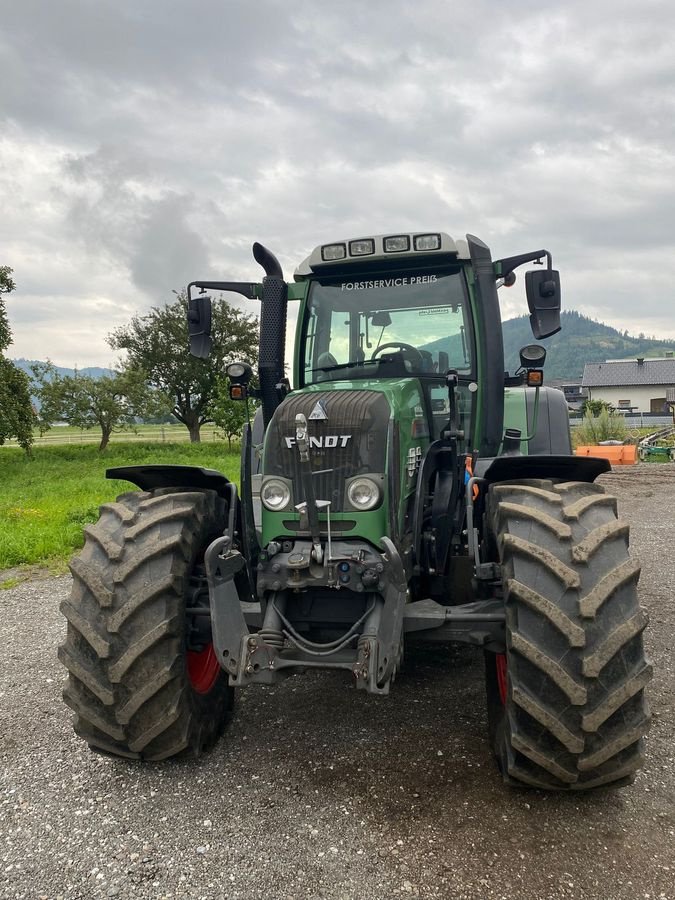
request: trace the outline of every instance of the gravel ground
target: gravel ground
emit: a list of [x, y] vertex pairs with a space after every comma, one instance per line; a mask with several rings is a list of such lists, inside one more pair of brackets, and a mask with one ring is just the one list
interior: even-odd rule
[[342, 678], [325, 673], [291, 679], [276, 689], [255, 688], [240, 694], [236, 716], [217, 749], [201, 759], [145, 765], [94, 755], [72, 732], [69, 712], [59, 698], [64, 673], [55, 656], [65, 628], [56, 608], [71, 586], [68, 576], [28, 582], [0, 594], [2, 654], [0, 661], [0, 897], [9, 898], [165, 897], [381, 900], [397, 897], [490, 898], [578, 898], [675, 900], [675, 668], [673, 662], [675, 569], [669, 553], [675, 539], [675, 463], [624, 468], [602, 478], [607, 489], [619, 496], [621, 513], [632, 523], [632, 548], [643, 564], [640, 592], [652, 618], [646, 641], [657, 672], [649, 694], [654, 715], [646, 767], [632, 787], [580, 797], [509, 790], [502, 785], [487, 749], [481, 656], [467, 648], [415, 652], [389, 698], [370, 698], [354, 691]]

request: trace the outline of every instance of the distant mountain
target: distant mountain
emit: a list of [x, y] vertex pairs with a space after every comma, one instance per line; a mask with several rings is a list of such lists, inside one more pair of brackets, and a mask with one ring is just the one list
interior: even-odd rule
[[558, 380], [574, 381], [582, 378], [585, 362], [601, 362], [610, 359], [664, 356], [668, 352], [675, 352], [675, 341], [661, 341], [640, 336], [634, 337], [591, 319], [575, 311], [563, 311], [561, 315], [561, 331], [552, 337], [538, 342], [533, 338], [528, 316], [507, 320], [503, 324], [505, 368], [512, 373], [519, 367], [519, 349], [527, 344], [540, 343], [547, 348], [547, 357], [545, 365], [545, 376], [547, 381]]
[[[90, 376], [96, 379], [105, 376], [112, 374], [112, 370], [107, 368], [97, 367], [86, 367], [76, 370], [72, 368], [57, 366], [53, 366], [59, 376], [70, 376], [74, 375], [76, 371], [80, 375]], [[12, 359], [14, 364], [31, 378], [32, 378], [31, 366], [44, 364], [44, 361], [36, 360], [28, 360], [24, 358]], [[39, 397], [32, 396], [32, 400], [34, 405], [38, 411], [41, 407]]]
[[[70, 368], [58, 366], [53, 366], [59, 376], [70, 376], [74, 375], [76, 370], [81, 375], [90, 376], [94, 378], [98, 378], [112, 374], [112, 370], [108, 368], [96, 367], [86, 367], [79, 369]], [[30, 366], [44, 364], [44, 361], [34, 360], [29, 360], [22, 358], [11, 360], [17, 367], [31, 376]]]

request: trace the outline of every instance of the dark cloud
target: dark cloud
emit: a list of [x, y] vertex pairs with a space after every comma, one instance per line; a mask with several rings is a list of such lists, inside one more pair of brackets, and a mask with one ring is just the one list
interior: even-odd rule
[[[441, 227], [452, 234], [479, 233], [498, 256], [549, 245], [563, 272], [566, 305], [646, 333], [670, 330], [667, 261], [672, 255], [675, 158], [675, 8], [665, 0], [571, 2], [553, 7], [528, 0], [408, 3], [392, 0], [385, 5], [352, 0], [331, 5], [305, 0], [144, 0], [134, 2], [62, 0], [57, 4], [0, 0], [2, 94], [0, 263], [14, 265], [20, 294], [11, 305], [18, 353], [84, 364], [109, 359], [104, 335], [136, 311], [171, 298], [171, 292], [197, 276], [254, 278], [251, 243], [260, 239], [278, 254], [288, 276], [315, 244], [338, 237], [403, 228]], [[507, 314], [525, 311], [520, 284], [501, 300]], [[78, 361], [73, 322], [84, 323], [85, 340]]]

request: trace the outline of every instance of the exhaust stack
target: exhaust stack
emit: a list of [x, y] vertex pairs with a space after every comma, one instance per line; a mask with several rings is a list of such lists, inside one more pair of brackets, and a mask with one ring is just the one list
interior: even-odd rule
[[262, 306], [259, 351], [259, 375], [264, 427], [267, 427], [279, 402], [279, 398], [276, 386], [281, 382], [285, 374], [284, 355], [285, 349], [287, 302], [287, 287], [280, 264], [274, 255], [260, 243], [255, 242], [252, 249], [254, 258], [264, 269], [266, 276], [263, 280]]

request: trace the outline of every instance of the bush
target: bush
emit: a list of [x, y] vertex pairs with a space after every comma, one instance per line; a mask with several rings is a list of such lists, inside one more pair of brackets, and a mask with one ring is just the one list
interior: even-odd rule
[[611, 404], [603, 400], [592, 400], [586, 397], [581, 407], [581, 412], [584, 416], [590, 413], [592, 416], [597, 417], [605, 410], [612, 412], [614, 408]]
[[583, 423], [574, 430], [577, 445], [596, 445], [603, 441], [614, 440], [625, 441], [627, 437], [627, 425], [624, 417], [619, 414], [613, 414], [607, 409], [602, 409], [598, 415], [594, 416], [588, 411], [584, 417]]

